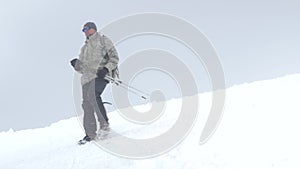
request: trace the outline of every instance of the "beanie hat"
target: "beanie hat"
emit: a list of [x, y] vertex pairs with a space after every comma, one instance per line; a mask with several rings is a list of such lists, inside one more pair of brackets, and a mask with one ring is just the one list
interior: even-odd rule
[[97, 32], [97, 28], [95, 23], [91, 22], [87, 22], [84, 26], [85, 27], [89, 26], [88, 27], [96, 30]]

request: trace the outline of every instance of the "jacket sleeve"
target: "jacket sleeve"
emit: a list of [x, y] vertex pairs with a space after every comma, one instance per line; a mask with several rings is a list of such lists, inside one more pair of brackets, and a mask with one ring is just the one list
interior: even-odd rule
[[108, 55], [108, 59], [107, 64], [103, 67], [106, 67], [109, 71], [110, 72], [116, 68], [117, 68], [119, 60], [118, 54], [117, 51], [114, 46], [112, 42], [109, 38], [105, 37], [104, 40], [105, 44], [105, 48], [106, 52]]

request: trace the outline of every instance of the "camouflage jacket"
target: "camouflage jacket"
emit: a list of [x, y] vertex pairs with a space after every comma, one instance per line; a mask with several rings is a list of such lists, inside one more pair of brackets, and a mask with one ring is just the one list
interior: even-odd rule
[[81, 49], [81, 53], [79, 55], [79, 59], [82, 63], [80, 73], [82, 73], [81, 80], [81, 84], [83, 85], [89, 82], [97, 77], [97, 70], [106, 67], [109, 71], [108, 75], [112, 77], [116, 76], [118, 63], [119, 61], [118, 54], [111, 40], [105, 36], [103, 35], [101, 36], [99, 32], [96, 32], [96, 33], [92, 35], [88, 38], [86, 39], [85, 43]]

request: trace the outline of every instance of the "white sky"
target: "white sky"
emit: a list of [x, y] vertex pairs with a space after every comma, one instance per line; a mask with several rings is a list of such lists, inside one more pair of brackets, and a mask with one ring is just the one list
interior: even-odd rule
[[[170, 0], [160, 1], [156, 0], [150, 1], [133, 0], [129, 1], [114, 0], [108, 1], [91, 1], [27, 0], [21, 1], [0, 1], [0, 18], [1, 22], [0, 35], [1, 60], [0, 65], [1, 84], [0, 93], [0, 131], [12, 128], [17, 130], [26, 128], [41, 127], [61, 119], [76, 115], [73, 104], [72, 89], [73, 71], [68, 61], [77, 56], [84, 39], [81, 29], [84, 22], [94, 20], [100, 28], [118, 18], [137, 13], [148, 12], [162, 12], [181, 17], [193, 24], [209, 38], [218, 51], [224, 70], [227, 86], [286, 75], [300, 72], [300, 51], [299, 16], [300, 2], [295, 0], [282, 1], [266, 0], [262, 1], [254, 0], [240, 1], [236, 0], [216, 1], [188, 1]], [[120, 44], [117, 48], [122, 59], [135, 50], [156, 46], [156, 42], [149, 44], [145, 42], [147, 38], [133, 39], [126, 43]], [[204, 84], [200, 87], [200, 91], [208, 90], [208, 85]], [[202, 73], [197, 73], [196, 77], [202, 80]], [[184, 48], [176, 48], [176, 52], [183, 52]]]

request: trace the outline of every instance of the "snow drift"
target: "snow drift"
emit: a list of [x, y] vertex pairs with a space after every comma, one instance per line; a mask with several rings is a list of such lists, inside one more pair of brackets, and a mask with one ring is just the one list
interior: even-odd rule
[[[226, 92], [226, 102], [223, 118], [216, 132], [207, 143], [199, 146], [199, 139], [210, 107], [211, 93], [199, 94], [200, 102], [199, 115], [197, 121], [189, 135], [178, 146], [164, 154], [153, 158], [137, 160], [124, 158], [113, 155], [102, 149], [94, 143], [90, 143], [79, 147], [76, 142], [83, 137], [84, 133], [77, 117], [61, 121], [44, 128], [16, 131], [11, 130], [0, 133], [0, 168], [17, 169], [100, 169], [125, 169], [129, 168], [138, 169], [155, 169], [159, 168], [186, 169], [212, 168], [233, 169], [273, 168], [275, 169], [300, 168], [298, 160], [300, 153], [299, 119], [300, 75], [296, 74], [276, 79], [261, 81], [230, 87]], [[181, 99], [167, 101], [168, 108], [164, 116], [153, 124], [140, 126], [134, 125], [124, 119], [116, 112], [109, 112], [111, 128], [129, 137], [142, 138], [152, 137], [166, 131], [177, 117]], [[147, 105], [136, 107], [140, 110], [147, 109]]]

